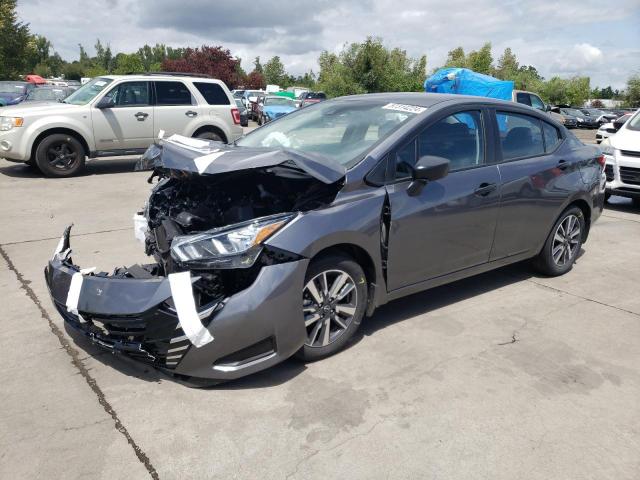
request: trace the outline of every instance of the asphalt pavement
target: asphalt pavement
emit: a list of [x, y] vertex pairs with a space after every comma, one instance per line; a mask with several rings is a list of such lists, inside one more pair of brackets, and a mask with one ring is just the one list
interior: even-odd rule
[[72, 241], [74, 262], [108, 271], [114, 267], [146, 260], [141, 245], [134, 240], [131, 218], [149, 195], [148, 173], [132, 173], [134, 160], [92, 160], [84, 177], [46, 180], [27, 167], [0, 160], [0, 291], [2, 295], [0, 398], [0, 478], [183, 479], [325, 479], [329, 478], [384, 479], [639, 479], [640, 468], [640, 302], [638, 276], [640, 269], [640, 211], [615, 196], [594, 228], [574, 269], [562, 278], [546, 278], [533, 274], [526, 264], [516, 265], [405, 298], [384, 306], [362, 324], [361, 333], [348, 349], [326, 360], [305, 365], [294, 360], [253, 376], [209, 389], [190, 389], [144, 366], [71, 340], [49, 299], [42, 272], [65, 226], [74, 222]]

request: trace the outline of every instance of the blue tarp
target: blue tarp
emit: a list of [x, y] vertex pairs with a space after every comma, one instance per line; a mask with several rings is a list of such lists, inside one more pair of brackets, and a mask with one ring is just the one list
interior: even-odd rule
[[424, 85], [426, 93], [448, 93], [481, 96], [505, 100], [512, 100], [512, 93], [514, 86], [514, 81], [503, 81], [487, 75], [477, 73], [469, 69], [463, 68], [442, 68], [425, 80]]

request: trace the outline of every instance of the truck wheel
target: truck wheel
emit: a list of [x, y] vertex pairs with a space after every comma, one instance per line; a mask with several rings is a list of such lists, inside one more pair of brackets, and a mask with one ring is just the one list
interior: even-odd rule
[[36, 164], [45, 176], [52, 177], [69, 177], [74, 176], [81, 172], [85, 166], [85, 161], [86, 153], [82, 144], [73, 136], [66, 134], [53, 134], [44, 138], [39, 144], [36, 150], [35, 157]]

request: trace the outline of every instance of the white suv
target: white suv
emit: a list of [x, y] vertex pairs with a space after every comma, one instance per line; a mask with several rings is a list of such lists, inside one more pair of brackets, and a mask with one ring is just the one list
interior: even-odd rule
[[141, 154], [163, 130], [166, 135], [177, 134], [231, 143], [241, 137], [240, 115], [233, 97], [224, 83], [218, 80], [189, 74], [141, 74], [122, 76], [105, 76], [94, 78], [61, 102], [26, 104], [0, 108], [0, 157], [37, 166], [46, 175], [59, 177], [76, 175], [84, 166], [86, 158]]
[[615, 134], [605, 139], [600, 145], [606, 161], [605, 169], [606, 179], [606, 199], [611, 195], [623, 196], [633, 199], [634, 204], [640, 206], [640, 110], [634, 113]]

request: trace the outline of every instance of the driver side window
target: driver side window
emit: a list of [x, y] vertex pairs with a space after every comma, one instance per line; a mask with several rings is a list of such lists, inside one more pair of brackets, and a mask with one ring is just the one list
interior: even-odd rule
[[116, 86], [104, 96], [112, 99], [116, 107], [150, 106], [149, 89], [149, 82], [126, 82]]

